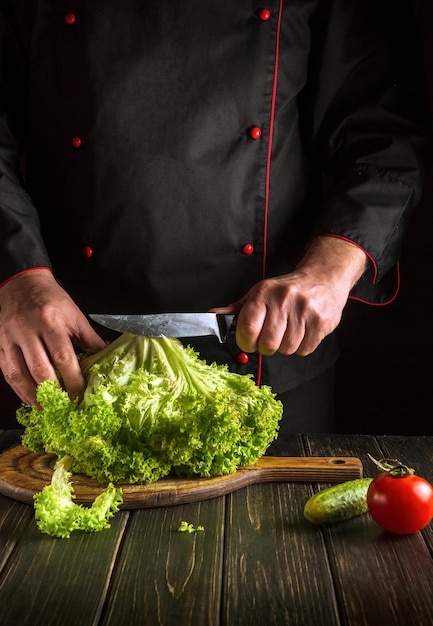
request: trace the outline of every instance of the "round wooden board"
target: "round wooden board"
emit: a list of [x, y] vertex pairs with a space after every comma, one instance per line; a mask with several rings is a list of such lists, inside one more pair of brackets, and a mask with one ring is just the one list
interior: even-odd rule
[[[203, 500], [224, 495], [253, 483], [281, 481], [326, 482], [340, 482], [362, 477], [362, 464], [359, 458], [351, 457], [272, 457], [262, 456], [254, 465], [239, 467], [235, 473], [208, 478], [182, 478], [168, 477], [149, 484], [117, 485], [123, 489], [123, 508], [128, 509], [167, 506]], [[25, 503], [32, 503], [34, 494], [40, 491], [51, 482], [56, 456], [52, 454], [35, 454], [25, 447], [18, 445], [0, 454], [0, 493], [4, 495]], [[76, 502], [82, 504], [90, 504], [107, 486], [91, 478], [80, 474], [73, 474], [71, 479]]]
[[[241, 471], [230, 475], [211, 478], [183, 479], [179, 478], [171, 478], [161, 479], [151, 484], [115, 485], [122, 488], [123, 498], [122, 509], [143, 508], [172, 505], [201, 500], [222, 495], [242, 486], [246, 482], [250, 482], [246, 473]], [[0, 493], [21, 502], [32, 504], [34, 494], [41, 491], [44, 487], [50, 484], [57, 455], [49, 454], [37, 454], [32, 452], [24, 446], [18, 445], [0, 454]], [[91, 504], [98, 495], [104, 490], [106, 486], [93, 479], [81, 474], [73, 474], [71, 479], [75, 497], [74, 501], [80, 504]]]

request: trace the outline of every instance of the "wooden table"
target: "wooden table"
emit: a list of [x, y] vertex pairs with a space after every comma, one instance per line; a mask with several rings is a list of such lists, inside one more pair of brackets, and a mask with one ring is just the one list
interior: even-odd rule
[[[110, 625], [223, 625], [376, 626], [429, 626], [433, 624], [433, 524], [413, 536], [393, 536], [382, 531], [367, 514], [337, 525], [320, 528], [311, 525], [303, 519], [303, 505], [318, 485], [298, 483], [276, 483], [250, 486], [229, 495], [198, 503], [161, 508], [121, 511], [113, 518], [110, 529], [96, 534], [73, 533], [70, 539], [56, 539], [40, 533], [35, 524], [32, 507], [0, 495], [0, 622], [2, 626], [45, 625], [65, 626]], [[375, 457], [396, 457], [412, 466], [421, 475], [433, 482], [433, 437], [303, 435], [293, 437], [285, 448], [272, 451], [283, 455], [358, 456], [364, 464], [364, 475], [373, 475], [375, 471], [367, 456], [368, 451]], [[205, 531], [190, 534], [176, 532], [181, 520], [203, 525]], [[18, 441], [17, 431], [5, 431], [0, 436], [0, 445], [3, 450]]]

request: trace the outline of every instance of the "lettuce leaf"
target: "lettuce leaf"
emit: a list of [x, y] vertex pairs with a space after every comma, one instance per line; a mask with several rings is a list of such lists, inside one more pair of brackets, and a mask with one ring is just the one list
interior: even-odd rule
[[69, 538], [72, 531], [79, 530], [90, 532], [97, 532], [110, 526], [108, 521], [118, 510], [123, 501], [121, 489], [117, 489], [111, 484], [100, 494], [96, 498], [90, 507], [85, 507], [74, 502], [73, 486], [70, 480], [72, 474], [69, 470], [73, 461], [72, 457], [66, 455], [56, 462], [51, 482], [39, 493], [34, 495], [35, 517], [39, 530], [50, 535], [63, 538]]
[[83, 400], [72, 402], [66, 393], [55, 382], [45, 381], [39, 385], [37, 397], [42, 408], [22, 408], [17, 413], [17, 420], [26, 427], [22, 443], [33, 451], [55, 453], [60, 458], [66, 455], [73, 457], [73, 471], [85, 474], [101, 482], [126, 483], [149, 483], [168, 475], [189, 477], [222, 475], [233, 472], [241, 465], [254, 464], [277, 435], [282, 406], [268, 386], [258, 387], [251, 377], [229, 372], [226, 365], [206, 364], [191, 347], [184, 347], [177, 339], [140, 337], [124, 334], [97, 354], [82, 357], [81, 366], [87, 385]]

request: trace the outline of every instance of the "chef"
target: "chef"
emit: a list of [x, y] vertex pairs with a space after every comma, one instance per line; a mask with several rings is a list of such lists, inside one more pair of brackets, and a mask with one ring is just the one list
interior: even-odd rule
[[101, 349], [111, 337], [89, 322], [88, 313], [129, 313], [218, 311], [238, 313], [237, 333], [222, 345], [214, 338], [187, 341], [209, 362], [227, 363], [232, 371], [253, 375], [258, 385], [269, 384], [285, 403], [284, 432], [332, 431], [332, 376], [338, 352], [334, 333], [349, 297], [381, 306], [392, 300], [398, 291], [398, 259], [409, 216], [419, 200], [427, 147], [427, 107], [422, 85], [422, 70], [411, 5], [404, 0], [277, 0], [198, 1], [94, 0], [2, 0], [0, 14], [0, 367], [7, 382], [24, 402], [35, 405], [35, 385], [48, 378], [59, 379], [72, 398], [81, 395], [84, 385], [75, 352]]

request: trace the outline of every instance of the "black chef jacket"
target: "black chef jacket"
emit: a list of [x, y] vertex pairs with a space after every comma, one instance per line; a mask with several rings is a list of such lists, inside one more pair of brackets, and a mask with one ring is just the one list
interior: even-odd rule
[[[160, 0], [151, 3], [146, 0], [2, 0], [0, 31], [0, 166], [0, 282], [35, 267], [48, 267], [85, 312], [132, 313], [206, 310], [238, 300], [258, 280], [292, 271], [310, 239], [318, 234], [336, 235], [363, 247], [371, 260], [369, 273], [355, 288], [351, 296], [382, 305], [394, 297], [397, 287], [396, 264], [408, 218], [420, 195], [426, 137], [424, 92], [420, 86], [421, 63], [409, 3], [401, 0], [272, 0], [264, 4], [254, 0]], [[227, 362], [233, 371], [250, 372], [280, 393], [300, 384], [329, 367], [336, 358], [335, 342], [331, 336], [309, 357], [240, 355], [233, 339], [221, 346], [214, 338], [191, 342], [206, 359]]]

